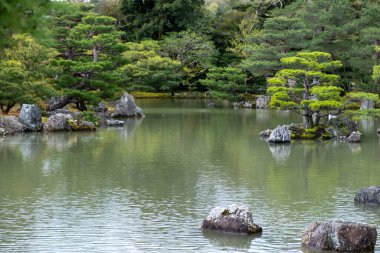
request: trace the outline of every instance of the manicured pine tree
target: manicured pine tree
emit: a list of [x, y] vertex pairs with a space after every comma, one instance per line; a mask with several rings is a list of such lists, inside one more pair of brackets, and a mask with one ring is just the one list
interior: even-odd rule
[[340, 79], [339, 75], [332, 74], [331, 71], [342, 66], [342, 62], [331, 60], [331, 54], [323, 52], [300, 52], [295, 56], [282, 58], [281, 63], [291, 68], [285, 68], [277, 72], [274, 78], [269, 79], [268, 83], [272, 86], [268, 88], [268, 92], [272, 97], [270, 104], [271, 108], [289, 109], [301, 112], [305, 119], [307, 127], [312, 127], [320, 124], [320, 119], [332, 111], [341, 109], [342, 105], [340, 101], [340, 96], [341, 88], [336, 87]]

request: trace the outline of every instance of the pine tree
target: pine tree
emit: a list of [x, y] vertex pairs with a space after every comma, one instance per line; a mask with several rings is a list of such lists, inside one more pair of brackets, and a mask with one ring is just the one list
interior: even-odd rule
[[273, 96], [269, 105], [273, 108], [300, 110], [305, 118], [307, 127], [311, 127], [319, 124], [321, 118], [327, 115], [330, 111], [340, 109], [342, 106], [339, 95], [342, 90], [337, 87], [340, 77], [339, 75], [332, 74], [331, 71], [342, 66], [341, 61], [331, 61], [331, 54], [323, 52], [300, 52], [295, 56], [282, 58], [281, 63], [292, 68], [285, 68], [277, 72], [275, 77], [267, 82], [272, 86], [268, 88], [268, 93]]

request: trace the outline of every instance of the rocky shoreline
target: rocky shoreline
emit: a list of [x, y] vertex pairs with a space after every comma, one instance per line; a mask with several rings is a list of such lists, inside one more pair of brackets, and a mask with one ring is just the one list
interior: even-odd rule
[[[133, 96], [125, 92], [122, 96], [119, 102], [117, 102], [115, 111], [109, 111], [107, 107], [104, 103], [100, 103], [98, 107], [94, 108], [95, 113], [83, 112], [72, 112], [66, 109], [57, 109], [48, 112], [48, 117], [45, 122], [43, 122], [40, 109], [37, 105], [31, 104], [23, 104], [18, 118], [14, 116], [0, 116], [0, 135], [6, 135], [25, 132], [37, 132], [42, 131], [46, 132], [57, 131], [93, 131], [97, 129], [99, 125], [99, 121], [102, 126], [123, 126], [125, 121], [112, 119], [118, 117], [134, 117], [132, 118], [144, 117], [144, 113], [140, 107], [136, 106], [135, 100]], [[102, 118], [106, 120], [97, 121], [99, 118]]]

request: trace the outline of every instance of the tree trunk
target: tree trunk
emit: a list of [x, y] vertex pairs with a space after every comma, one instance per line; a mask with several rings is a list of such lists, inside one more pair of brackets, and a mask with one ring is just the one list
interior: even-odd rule
[[93, 48], [93, 62], [98, 62], [99, 58], [99, 47], [96, 45], [94, 45]]
[[68, 48], [66, 52], [67, 61], [68, 60], [73, 61], [74, 57], [74, 52], [72, 48]]
[[76, 102], [76, 106], [78, 110], [83, 111], [87, 110], [87, 108], [84, 101], [82, 100], [80, 100]]

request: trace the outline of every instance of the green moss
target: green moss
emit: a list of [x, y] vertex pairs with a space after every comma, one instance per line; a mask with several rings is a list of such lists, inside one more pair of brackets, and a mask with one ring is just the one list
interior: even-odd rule
[[307, 134], [306, 132], [302, 134], [301, 137], [303, 139], [313, 139], [317, 138], [317, 135], [316, 134], [308, 133]]
[[333, 138], [333, 135], [327, 132], [324, 132], [321, 137], [323, 138], [321, 139], [329, 139]]

